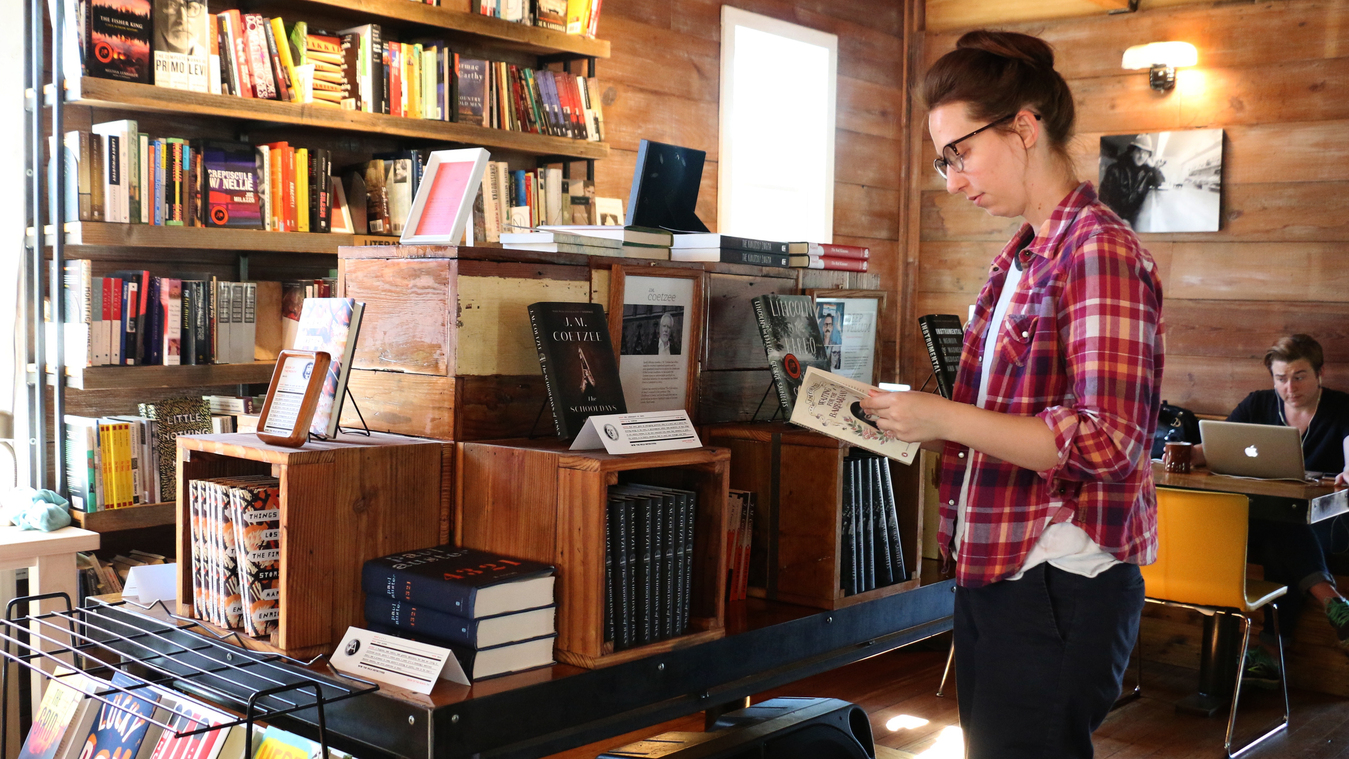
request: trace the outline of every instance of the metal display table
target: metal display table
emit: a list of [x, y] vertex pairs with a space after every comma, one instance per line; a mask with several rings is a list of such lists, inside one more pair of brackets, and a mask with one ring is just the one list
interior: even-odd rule
[[[728, 614], [727, 637], [602, 669], [588, 670], [561, 665], [485, 680], [471, 687], [441, 681], [429, 697], [385, 687], [361, 698], [326, 705], [326, 727], [336, 746], [349, 747], [364, 759], [380, 755], [420, 759], [540, 757], [700, 711], [712, 712], [741, 707], [750, 695], [867, 658], [952, 629], [953, 581], [945, 581], [831, 612], [752, 599]], [[292, 716], [305, 720], [304, 712]]]

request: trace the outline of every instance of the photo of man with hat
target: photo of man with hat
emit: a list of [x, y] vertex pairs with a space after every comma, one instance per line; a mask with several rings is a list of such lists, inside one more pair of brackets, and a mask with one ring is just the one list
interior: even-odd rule
[[1100, 184], [1100, 199], [1132, 227], [1136, 228], [1138, 215], [1148, 195], [1153, 189], [1162, 185], [1164, 176], [1160, 169], [1165, 161], [1152, 162], [1154, 151], [1150, 134], [1135, 135], [1122, 155], [1104, 171]]

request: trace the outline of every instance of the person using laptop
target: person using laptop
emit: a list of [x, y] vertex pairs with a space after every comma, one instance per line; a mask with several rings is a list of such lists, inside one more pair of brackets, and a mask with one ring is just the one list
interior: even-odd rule
[[1145, 598], [1139, 565], [1154, 562], [1158, 548], [1156, 502], [1148, 452], [1158, 419], [1163, 362], [1162, 290], [1155, 263], [1129, 227], [1098, 198], [1090, 182], [1078, 181], [1069, 147], [1075, 116], [1074, 97], [1054, 64], [1054, 52], [1043, 40], [1024, 34], [981, 30], [967, 33], [927, 71], [922, 87], [937, 170], [947, 188], [993, 216], [1025, 220], [992, 262], [965, 336], [952, 400], [922, 392], [877, 392], [860, 403], [882, 429], [910, 442], [943, 441], [939, 546], [946, 563], [955, 562], [954, 651], [960, 717], [969, 759], [1085, 758], [1094, 755], [1091, 738], [1120, 692]]
[[[1226, 421], [1295, 427], [1301, 435], [1305, 469], [1334, 477], [1335, 485], [1349, 487], [1349, 394], [1323, 386], [1324, 353], [1320, 344], [1308, 334], [1296, 334], [1281, 338], [1265, 352], [1264, 361], [1273, 382], [1273, 388], [1251, 392], [1228, 417]], [[1249, 555], [1263, 565], [1266, 579], [1288, 585], [1290, 591], [1277, 605], [1278, 612], [1266, 611], [1265, 629], [1261, 634], [1261, 649], [1253, 650], [1247, 661], [1247, 676], [1254, 683], [1275, 685], [1278, 677], [1272, 613], [1278, 613], [1279, 629], [1287, 642], [1308, 596], [1319, 602], [1342, 647], [1349, 649], [1349, 601], [1340, 593], [1326, 563], [1326, 554], [1349, 547], [1349, 520], [1342, 515], [1310, 525], [1254, 520], [1249, 539]], [[1201, 446], [1196, 446], [1195, 460], [1198, 465], [1206, 463]]]

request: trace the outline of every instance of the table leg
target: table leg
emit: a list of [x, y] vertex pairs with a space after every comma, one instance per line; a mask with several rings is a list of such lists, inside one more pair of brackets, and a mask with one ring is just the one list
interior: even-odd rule
[[1210, 717], [1227, 708], [1231, 698], [1236, 669], [1241, 663], [1236, 661], [1240, 648], [1239, 622], [1234, 616], [1227, 614], [1215, 614], [1204, 618], [1199, 680], [1197, 692], [1177, 702], [1177, 711]]
[[[29, 571], [29, 593], [33, 595], [62, 592], [69, 596], [73, 608], [78, 602], [78, 585], [75, 553], [38, 556], [35, 564]], [[40, 641], [42, 650], [48, 651], [64, 647], [68, 640], [60, 630], [48, 625], [41, 625], [35, 622], [30, 626], [34, 631], [59, 642]], [[65, 603], [60, 598], [41, 601], [39, 610], [30, 610], [30, 614], [65, 610]], [[32, 676], [32, 688], [34, 712], [40, 702], [47, 678]], [[54, 672], [56, 664], [50, 660], [43, 659], [42, 668], [45, 672]], [[68, 655], [63, 657], [69, 666], [73, 666], [72, 657]]]

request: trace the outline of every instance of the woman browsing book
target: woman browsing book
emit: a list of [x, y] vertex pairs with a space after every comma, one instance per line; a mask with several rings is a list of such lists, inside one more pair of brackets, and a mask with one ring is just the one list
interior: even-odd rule
[[939, 543], [944, 560], [956, 563], [955, 654], [961, 721], [970, 758], [1091, 757], [1091, 736], [1117, 696], [1138, 628], [1145, 593], [1138, 566], [1156, 560], [1156, 505], [1148, 453], [1160, 405], [1159, 389], [1163, 363], [1161, 289], [1154, 262], [1127, 225], [1098, 199], [1090, 183], [1077, 181], [1068, 151], [1075, 118], [1073, 94], [1053, 65], [1053, 50], [1038, 38], [1012, 32], [970, 31], [928, 71], [922, 89], [938, 170], [950, 193], [959, 193], [992, 215], [1026, 222], [993, 261], [966, 334], [952, 400], [924, 393], [875, 393], [863, 405], [883, 429], [911, 442], [943, 441]]

